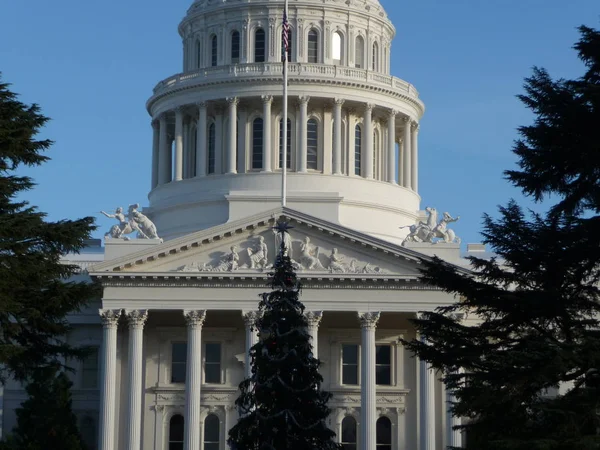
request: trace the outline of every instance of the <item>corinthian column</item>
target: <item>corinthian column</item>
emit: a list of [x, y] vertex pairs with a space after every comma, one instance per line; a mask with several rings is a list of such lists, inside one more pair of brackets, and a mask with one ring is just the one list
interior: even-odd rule
[[412, 138], [411, 145], [412, 157], [411, 174], [412, 190], [418, 193], [418, 139], [419, 125], [415, 122], [412, 131]]
[[[420, 383], [420, 403], [419, 408], [420, 412], [421, 426], [420, 434], [421, 438], [421, 450], [435, 450], [435, 384], [435, 377], [434, 372], [429, 366], [426, 361], [421, 360], [419, 369]], [[422, 336], [420, 338], [422, 342], [427, 342]]]
[[310, 97], [306, 96], [302, 96], [298, 98], [300, 113], [300, 122], [299, 145], [300, 154], [299, 157], [299, 163], [298, 172], [304, 173], [307, 172], [307, 128], [308, 112], [307, 107]]
[[184, 311], [184, 315], [187, 325], [187, 332], [188, 336], [187, 349], [186, 388], [185, 402], [186, 410], [185, 423], [184, 450], [195, 450], [200, 448], [200, 420], [201, 406], [200, 402], [201, 392], [201, 378], [202, 364], [201, 353], [202, 349], [201, 340], [201, 333], [206, 314], [206, 310], [196, 310], [192, 311]]
[[245, 377], [250, 378], [252, 374], [251, 369], [252, 369], [251, 365], [250, 350], [258, 341], [258, 331], [256, 327], [256, 322], [259, 317], [259, 311], [242, 311], [242, 315], [245, 325], [246, 336], [245, 369]]
[[272, 157], [271, 132], [272, 117], [271, 109], [273, 97], [268, 95], [262, 95], [263, 109], [263, 172], [272, 172], [272, 167], [271, 163]]
[[309, 311], [305, 313], [305, 315], [308, 322], [308, 332], [311, 337], [312, 352], [314, 358], [318, 358], [318, 329], [323, 315], [323, 311]]
[[405, 124], [404, 128], [403, 147], [403, 186], [409, 189], [413, 188], [411, 179], [412, 171], [411, 158], [412, 154], [411, 149], [411, 119], [406, 116], [404, 120]]
[[376, 450], [376, 384], [375, 331], [377, 323], [380, 317], [380, 312], [359, 312], [358, 315], [361, 325], [362, 336], [361, 343], [361, 415], [360, 430], [361, 450]]
[[233, 174], [237, 173], [236, 166], [237, 159], [236, 155], [237, 137], [237, 107], [239, 100], [236, 96], [231, 98], [227, 98], [229, 117], [229, 129], [228, 131], [229, 137], [227, 153], [227, 163], [226, 174]]
[[129, 342], [128, 365], [129, 387], [128, 392], [127, 441], [126, 450], [140, 450], [141, 446], [141, 427], [143, 378], [142, 374], [143, 362], [143, 331], [144, 325], [147, 319], [147, 310], [134, 310], [125, 312], [129, 323]]
[[207, 130], [207, 102], [201, 102], [197, 104], [199, 112], [198, 113], [197, 134], [196, 157], [196, 177], [202, 177], [206, 176], [207, 154], [207, 138], [206, 134]]
[[176, 119], [175, 128], [175, 181], [180, 181], [183, 177], [183, 111], [179, 106], [176, 110], [176, 114], [175, 119]]
[[153, 119], [152, 124], [153, 134], [152, 157], [152, 171], [151, 188], [154, 189], [158, 185], [159, 161], [160, 130], [160, 126], [159, 121]]
[[99, 450], [113, 450], [115, 447], [115, 408], [116, 386], [116, 363], [117, 333], [118, 321], [121, 314], [121, 310], [99, 310], [103, 326], [102, 362], [101, 371], [100, 405], [99, 426]]
[[342, 106], [345, 101], [344, 99], [336, 98], [334, 104], [334, 133], [333, 166], [333, 174], [338, 175], [342, 174]]
[[396, 130], [396, 117], [397, 111], [393, 110], [390, 110], [388, 120], [388, 162], [387, 167], [388, 171], [387, 176], [387, 182], [395, 184], [396, 158], [396, 138], [395, 134]]
[[373, 179], [373, 137], [372, 114], [373, 104], [366, 104], [364, 112], [364, 134], [363, 138], [364, 142], [364, 146], [363, 165], [365, 178], [369, 179]]

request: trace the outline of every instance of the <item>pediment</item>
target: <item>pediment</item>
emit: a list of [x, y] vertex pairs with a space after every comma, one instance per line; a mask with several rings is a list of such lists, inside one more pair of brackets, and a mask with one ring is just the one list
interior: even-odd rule
[[415, 279], [419, 277], [419, 262], [423, 255], [406, 248], [285, 208], [279, 208], [270, 212], [198, 232], [157, 245], [147, 250], [102, 263], [90, 268], [90, 274], [100, 276], [108, 272], [126, 274], [205, 276], [225, 275], [234, 276], [266, 276], [272, 266], [282, 238], [272, 229], [278, 220], [287, 220], [292, 228], [286, 238], [291, 258], [300, 277], [311, 276], [347, 277], [351, 276], [374, 277], [403, 277]]

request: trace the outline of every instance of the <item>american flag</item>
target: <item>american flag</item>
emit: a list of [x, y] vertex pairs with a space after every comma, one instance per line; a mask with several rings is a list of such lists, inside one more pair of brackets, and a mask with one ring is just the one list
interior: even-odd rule
[[288, 57], [289, 45], [289, 25], [287, 15], [287, 11], [284, 7], [283, 17], [282, 36], [282, 62], [286, 62]]

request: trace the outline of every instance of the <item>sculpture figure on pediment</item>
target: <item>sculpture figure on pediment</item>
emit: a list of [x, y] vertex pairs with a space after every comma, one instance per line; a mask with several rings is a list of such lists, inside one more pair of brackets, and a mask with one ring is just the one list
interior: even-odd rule
[[324, 269], [324, 268], [319, 261], [319, 248], [310, 243], [310, 239], [307, 235], [302, 242], [300, 247], [301, 251], [301, 254], [299, 262], [303, 269], [307, 270]]
[[114, 239], [122, 238], [126, 240], [130, 239], [124, 235], [134, 232], [133, 231], [130, 226], [123, 213], [123, 207], [117, 207], [114, 214], [109, 214], [104, 211], [100, 211], [103, 215], [107, 217], [116, 219], [119, 223], [112, 226], [108, 232], [104, 234], [105, 239], [108, 238], [116, 238]]
[[230, 247], [230, 253], [226, 254], [222, 256], [220, 261], [217, 265], [213, 266], [205, 266], [203, 270], [210, 271], [217, 271], [219, 272], [234, 271], [238, 269], [239, 256], [237, 252], [237, 248], [234, 244], [234, 246]]
[[333, 248], [330, 257], [329, 271], [333, 273], [337, 272], [344, 273], [348, 271], [348, 266], [345, 262], [345, 257], [342, 255], [340, 255], [337, 248]]
[[455, 218], [451, 216], [448, 212], [444, 212], [442, 220], [439, 222], [433, 230], [434, 237], [442, 239], [446, 243], [460, 243], [461, 239], [457, 237], [452, 229], [447, 228], [447, 224], [458, 221], [460, 219], [460, 215]]
[[138, 211], [140, 205], [136, 203], [129, 206], [128, 215], [129, 222], [132, 228], [138, 230], [138, 236], [147, 239], [159, 239], [156, 227], [152, 221], [145, 215]]
[[281, 233], [275, 229], [273, 229], [275, 240], [275, 250], [278, 254], [282, 241], [282, 239], [285, 247], [285, 251], [284, 256], [289, 256], [292, 260], [292, 241], [289, 232]]
[[453, 218], [448, 212], [444, 212], [442, 220], [438, 223], [437, 219], [438, 215], [437, 210], [432, 207], [427, 207], [426, 210], [428, 217], [426, 222], [421, 221], [414, 225], [402, 227], [399, 228], [409, 228], [410, 231], [403, 241], [402, 245], [407, 242], [422, 242], [435, 243], [439, 242], [450, 243], [459, 243], [462, 241], [455, 234], [453, 230], [447, 228], [447, 224], [458, 221], [460, 216]]
[[254, 248], [250, 247], [247, 250], [248, 255], [250, 260], [250, 269], [262, 269], [268, 266], [268, 249], [263, 236], [259, 236], [257, 245]]

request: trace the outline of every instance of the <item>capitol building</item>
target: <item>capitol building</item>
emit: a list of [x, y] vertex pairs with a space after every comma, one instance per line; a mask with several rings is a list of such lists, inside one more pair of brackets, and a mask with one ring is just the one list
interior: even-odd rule
[[[272, 229], [278, 220], [291, 224], [289, 251], [298, 271], [315, 354], [322, 362], [323, 388], [333, 393], [328, 424], [345, 450], [439, 450], [462, 445], [462, 434], [451, 429], [461, 421], [447, 413], [452, 396], [427, 365], [405, 350], [398, 340], [417, 337], [410, 318], [454, 301], [452, 296], [420, 283], [420, 259], [437, 255], [461, 267], [460, 240], [447, 225], [458, 220], [423, 204], [419, 194], [419, 123], [425, 111], [416, 86], [389, 73], [395, 29], [378, 0], [292, 0], [288, 11], [289, 31], [287, 50], [282, 41], [284, 0], [195, 0], [178, 27], [183, 45], [182, 72], [158, 82], [146, 104], [154, 140], [148, 151], [150, 190], [146, 207], [124, 203], [124, 209], [105, 213], [117, 221], [104, 240], [67, 259], [103, 285], [103, 297], [71, 318], [75, 330], [67, 338], [71, 344], [91, 346], [97, 350], [83, 361], [73, 361], [73, 406], [90, 450], [226, 450], [228, 431], [239, 418], [234, 404], [240, 383], [249, 373], [248, 349], [260, 339], [253, 327], [259, 300], [277, 251], [278, 236]], [[15, 410], [26, 397], [20, 385], [8, 382], [0, 399], [4, 435], [16, 424]], [[288, 115], [284, 116], [282, 52], [288, 50]], [[282, 194], [283, 153], [287, 159], [285, 201]], [[480, 246], [470, 246], [468, 251], [481, 251]]]

